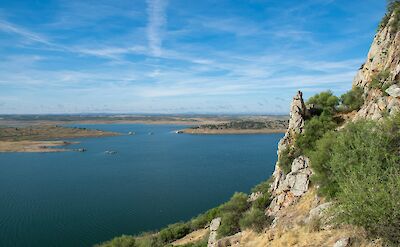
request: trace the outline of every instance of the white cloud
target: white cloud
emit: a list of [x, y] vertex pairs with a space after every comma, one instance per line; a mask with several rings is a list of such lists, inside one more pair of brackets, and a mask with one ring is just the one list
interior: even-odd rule
[[4, 32], [13, 33], [21, 36], [31, 41], [32, 41], [48, 45], [52, 45], [51, 44], [46, 37], [43, 36], [27, 30], [14, 24], [8, 22], [3, 20], [0, 20], [0, 30]]
[[148, 23], [147, 28], [147, 32], [148, 44], [150, 51], [153, 56], [158, 57], [162, 55], [162, 42], [163, 30], [166, 24], [166, 12], [167, 0], [147, 0]]

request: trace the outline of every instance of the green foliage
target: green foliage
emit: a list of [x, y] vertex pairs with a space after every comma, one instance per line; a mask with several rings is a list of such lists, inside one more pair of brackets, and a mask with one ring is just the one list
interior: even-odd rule
[[340, 103], [341, 111], [350, 112], [350, 111], [359, 110], [364, 103], [363, 93], [363, 89], [359, 87], [356, 87], [351, 89], [351, 90], [344, 94], [340, 97]]
[[388, 121], [383, 126], [375, 122], [364, 122], [349, 125], [345, 130], [338, 135], [337, 141], [333, 147], [333, 154], [331, 158], [331, 164], [334, 176], [339, 188], [337, 195], [337, 201], [339, 202], [338, 213], [341, 221], [352, 224], [362, 226], [372, 234], [383, 238], [396, 244], [400, 244], [400, 214], [399, 210], [400, 202], [400, 165], [399, 153], [400, 139], [399, 126], [393, 121]]
[[326, 132], [334, 129], [337, 127], [337, 123], [336, 123], [331, 115], [324, 112], [320, 116], [316, 116], [306, 121], [303, 134], [299, 135], [296, 141], [296, 147], [301, 150], [306, 154], [310, 151], [314, 150], [315, 142], [320, 139]]
[[162, 242], [165, 243], [170, 243], [185, 236], [186, 235], [191, 232], [191, 229], [190, 224], [186, 223], [175, 223], [177, 224], [170, 225], [166, 228], [160, 231], [159, 236]]
[[211, 209], [204, 213], [192, 219], [190, 223], [191, 227], [193, 231], [198, 229], [203, 228], [212, 221], [212, 220], [220, 215], [220, 208], [218, 207], [214, 207], [216, 208]]
[[264, 211], [260, 209], [256, 208], [252, 208], [244, 214], [242, 219], [241, 219], [239, 224], [241, 229], [251, 229], [255, 231], [260, 233], [264, 229], [271, 224], [272, 221], [270, 217], [266, 216]]
[[[390, 0], [386, 1], [388, 2], [387, 12], [381, 21], [379, 25], [378, 30], [379, 30], [387, 26], [388, 25], [390, 25], [391, 29], [391, 32], [394, 33], [398, 31], [400, 26], [400, 17], [399, 19], [400, 12], [399, 14], [400, 6], [400, 1], [398, 0]], [[390, 21], [390, 19], [392, 15], [394, 12], [396, 13], [393, 20]]]
[[307, 105], [312, 104], [317, 108], [323, 111], [327, 112], [332, 113], [335, 111], [335, 107], [339, 104], [339, 99], [330, 91], [325, 91], [311, 97], [307, 102]]
[[293, 151], [291, 148], [287, 148], [281, 151], [279, 158], [279, 166], [283, 171], [286, 175], [287, 174], [291, 171], [291, 165], [293, 161], [296, 157], [293, 155]]
[[221, 237], [225, 236], [232, 235], [240, 231], [239, 222], [244, 212], [249, 208], [249, 204], [247, 201], [248, 198], [246, 194], [242, 193], [235, 193], [231, 199], [227, 202], [221, 206], [222, 218], [220, 227], [218, 229], [218, 236]]
[[400, 116], [381, 123], [364, 121], [355, 123], [350, 123], [342, 130], [338, 132], [330, 132], [324, 135], [322, 139], [316, 142], [316, 150], [310, 153], [311, 164], [315, 173], [313, 178], [320, 186], [319, 191], [323, 194], [334, 198], [339, 206], [334, 208], [338, 221], [363, 227], [374, 236], [380, 237], [395, 244], [400, 244], [400, 213], [398, 209], [400, 205], [400, 159], [399, 155], [400, 139]]
[[369, 88], [372, 89], [379, 89], [383, 91], [383, 87], [385, 83], [388, 79], [390, 75], [390, 72], [385, 70], [386, 71], [381, 71], [381, 72], [373, 76], [369, 85]]
[[309, 155], [314, 174], [311, 178], [312, 182], [319, 185], [319, 194], [331, 198], [335, 196], [338, 190], [338, 187], [333, 175], [331, 164], [329, 161], [333, 153], [332, 147], [336, 141], [336, 133], [332, 132], [327, 132], [321, 139], [316, 142], [316, 146], [315, 150], [311, 151]]
[[271, 198], [271, 194], [268, 192], [264, 192], [263, 195], [258, 198], [253, 202], [252, 207], [255, 208], [262, 210], [265, 210], [270, 204], [272, 200]]
[[117, 247], [135, 247], [139, 246], [137, 245], [134, 237], [132, 236], [122, 235], [122, 236], [115, 238], [109, 241], [105, 242], [100, 245], [95, 245], [95, 247]]
[[262, 182], [251, 189], [251, 192], [256, 192], [269, 193], [270, 185], [271, 183], [271, 179], [269, 179], [267, 180]]

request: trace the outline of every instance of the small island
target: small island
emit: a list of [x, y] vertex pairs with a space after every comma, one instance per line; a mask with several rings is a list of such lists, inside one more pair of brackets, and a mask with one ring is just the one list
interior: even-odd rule
[[188, 128], [176, 132], [178, 133], [191, 134], [204, 134], [208, 135], [223, 134], [260, 134], [281, 133], [285, 133], [288, 127], [288, 120], [284, 119], [269, 119], [265, 120], [259, 119], [254, 120], [237, 120], [224, 123], [212, 124], [206, 124]]

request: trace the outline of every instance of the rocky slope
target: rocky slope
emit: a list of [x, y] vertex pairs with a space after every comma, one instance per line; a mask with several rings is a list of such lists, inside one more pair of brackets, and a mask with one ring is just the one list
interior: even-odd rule
[[[294, 159], [291, 165], [291, 170], [286, 175], [281, 167], [280, 161], [283, 151], [294, 147], [296, 136], [303, 133], [306, 120], [310, 113], [304, 101], [300, 90], [293, 99], [291, 106], [289, 126], [278, 147], [278, 160], [272, 178], [271, 188], [272, 202], [265, 212], [274, 218], [273, 225], [262, 234], [243, 232], [238, 240], [237, 235], [233, 236], [236, 245], [243, 246], [349, 246], [349, 236], [366, 234], [355, 228], [333, 231], [327, 224], [321, 233], [326, 239], [318, 239], [308, 231], [300, 233], [303, 225], [308, 224], [316, 217], [321, 219], [325, 211], [331, 204], [325, 203], [323, 198], [318, 197], [310, 185], [310, 178], [312, 171], [310, 161], [308, 157], [301, 155]], [[372, 44], [366, 61], [358, 71], [351, 86], [363, 88], [365, 102], [358, 111], [350, 115], [346, 121], [356, 121], [361, 119], [380, 120], [387, 116], [400, 112], [400, 33], [392, 23], [396, 21], [398, 13], [394, 11], [390, 16], [389, 21], [382, 26], [377, 33]], [[292, 245], [288, 239], [282, 240], [282, 235], [301, 234], [306, 238], [310, 237], [314, 238], [314, 242], [301, 241], [295, 240]], [[373, 242], [365, 241], [358, 246], [382, 246], [379, 242]], [[231, 246], [226, 244], [228, 237], [210, 246]], [[275, 235], [281, 230], [278, 237]], [[252, 194], [251, 199], [256, 195]]]
[[357, 73], [353, 81], [353, 87], [361, 87], [364, 91], [366, 100], [364, 105], [358, 112], [354, 119], [366, 118], [376, 120], [382, 119], [384, 115], [389, 114], [391, 115], [400, 110], [400, 86], [399, 82], [400, 78], [400, 32], [396, 31], [396, 26], [390, 24], [396, 20], [397, 11], [393, 11], [387, 24], [380, 29], [375, 36], [367, 57], [366, 61], [361, 67]]

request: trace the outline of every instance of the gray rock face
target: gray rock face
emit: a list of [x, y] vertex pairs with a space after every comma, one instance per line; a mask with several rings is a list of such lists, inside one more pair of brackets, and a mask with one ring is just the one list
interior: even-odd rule
[[304, 156], [300, 156], [293, 161], [290, 174], [289, 172], [286, 176], [281, 176], [281, 180], [278, 184], [273, 192], [275, 196], [270, 205], [267, 211], [269, 215], [273, 215], [277, 213], [281, 208], [286, 207], [292, 204], [298, 200], [298, 198], [305, 194], [308, 190], [310, 181], [310, 177], [312, 173], [310, 166], [310, 162], [308, 158]]
[[278, 145], [278, 153], [286, 148], [291, 145], [291, 144], [293, 140], [293, 135], [302, 133], [304, 129], [305, 119], [304, 119], [307, 114], [307, 109], [304, 103], [304, 102], [301, 91], [297, 91], [299, 92], [294, 96], [291, 106], [290, 114], [289, 125], [287, 132], [285, 134], [284, 138], [281, 139]]
[[308, 115], [308, 110], [305, 105], [302, 95], [302, 92], [299, 91], [294, 97], [291, 106], [289, 125], [288, 129], [284, 136], [280, 141], [278, 145], [278, 161], [275, 167], [275, 170], [273, 174], [273, 181], [270, 190], [274, 198], [270, 206], [266, 212], [270, 215], [274, 215], [278, 212], [280, 208], [290, 205], [294, 202], [308, 190], [309, 181], [309, 177], [311, 174], [311, 170], [309, 167], [309, 162], [308, 158], [301, 156], [293, 161], [291, 171], [289, 174], [284, 174], [279, 165], [279, 159], [283, 150], [290, 148], [294, 145], [295, 136], [304, 132], [305, 117]]
[[217, 231], [219, 227], [221, 222], [221, 218], [219, 217], [214, 219], [213, 219], [210, 224], [210, 233], [208, 241], [207, 247], [216, 247], [217, 239]]
[[247, 201], [249, 202], [253, 202], [257, 200], [259, 198], [263, 196], [263, 193], [258, 191], [259, 192], [255, 192], [251, 193]]
[[328, 203], [324, 203], [310, 210], [308, 218], [306, 219], [306, 223], [310, 222], [312, 218], [322, 218], [322, 217], [326, 211], [332, 204], [331, 202], [326, 202]]
[[398, 85], [394, 84], [395, 85], [390, 86], [385, 92], [391, 96], [394, 97], [400, 97], [400, 87]]
[[298, 92], [293, 99], [291, 106], [290, 115], [289, 125], [289, 129], [293, 130], [296, 133], [302, 133], [303, 131], [305, 120], [304, 122], [304, 117], [306, 114], [307, 109], [306, 108], [303, 100], [302, 93], [303, 92], [299, 91]]
[[343, 238], [337, 241], [333, 246], [334, 247], [346, 247], [350, 246], [350, 238], [348, 237], [344, 237], [346, 238]]
[[[372, 89], [370, 86], [372, 79], [377, 75], [383, 72], [388, 73], [388, 76], [382, 84], [400, 80], [400, 32], [393, 32], [389, 24], [378, 31], [370, 48], [366, 62], [360, 68], [353, 81], [353, 87], [357, 86], [362, 88], [364, 90], [365, 102], [364, 104], [356, 115], [354, 121], [361, 119], [381, 120], [386, 113], [392, 115], [400, 110], [400, 88], [398, 85], [394, 85], [388, 88], [385, 92], [389, 94], [390, 97], [383, 95], [380, 89]], [[394, 13], [391, 18], [395, 18]]]

